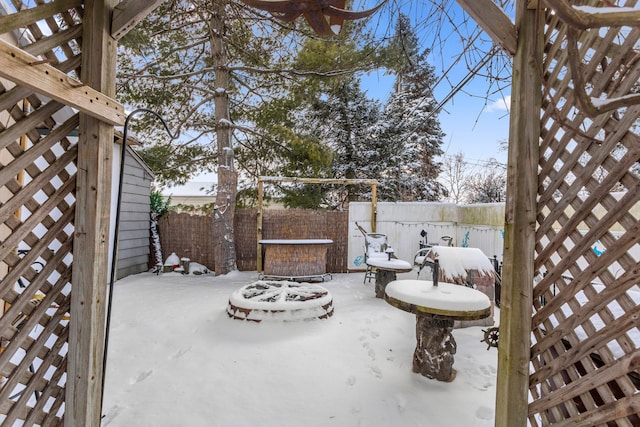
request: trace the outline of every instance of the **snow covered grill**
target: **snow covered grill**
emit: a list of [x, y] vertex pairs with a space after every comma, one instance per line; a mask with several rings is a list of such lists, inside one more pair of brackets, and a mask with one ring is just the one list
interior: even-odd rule
[[299, 320], [324, 319], [331, 317], [333, 313], [332, 296], [327, 289], [315, 284], [284, 281], [264, 281], [260, 280], [245, 286], [233, 292], [230, 297], [227, 309], [227, 314], [234, 319], [258, 322], [266, 320], [295, 321]]
[[[434, 246], [425, 251], [425, 259], [430, 260], [439, 259], [439, 281], [455, 284], [471, 286], [485, 294], [491, 300], [491, 312], [490, 316], [476, 320], [456, 320], [455, 327], [481, 326], [493, 326], [494, 322], [495, 289], [496, 273], [491, 261], [481, 250], [477, 248]], [[417, 276], [425, 265], [423, 260]]]

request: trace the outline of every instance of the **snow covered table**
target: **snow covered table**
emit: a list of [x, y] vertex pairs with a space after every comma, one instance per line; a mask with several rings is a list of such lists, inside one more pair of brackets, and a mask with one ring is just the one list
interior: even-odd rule
[[298, 279], [319, 278], [323, 280], [326, 275], [326, 259], [327, 247], [334, 242], [329, 239], [272, 239], [258, 241], [264, 248], [264, 277], [280, 279]]
[[392, 306], [416, 315], [416, 332], [417, 344], [413, 358], [413, 371], [427, 377], [449, 382], [455, 378], [456, 372], [453, 368], [454, 356], [457, 348], [455, 340], [451, 333], [454, 325], [454, 320], [468, 320], [481, 319], [491, 315], [491, 303], [489, 299], [484, 293], [465, 286], [439, 282], [437, 286], [433, 286], [433, 282], [424, 280], [397, 280], [389, 283], [386, 288], [385, 299]]
[[412, 270], [412, 266], [409, 262], [402, 260], [393, 258], [389, 259], [385, 257], [377, 257], [373, 258], [368, 258], [366, 262], [368, 266], [375, 268], [375, 293], [377, 298], [384, 298], [386, 285], [392, 281], [396, 280], [397, 276], [396, 273], [401, 272], [408, 272]]

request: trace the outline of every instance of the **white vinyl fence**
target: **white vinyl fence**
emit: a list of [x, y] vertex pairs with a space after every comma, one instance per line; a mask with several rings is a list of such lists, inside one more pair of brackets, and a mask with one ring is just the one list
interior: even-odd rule
[[[427, 233], [427, 243], [443, 245], [447, 244], [442, 236], [450, 236], [454, 246], [471, 247], [479, 248], [489, 257], [497, 256], [502, 261], [503, 243], [504, 203], [468, 205], [462, 206], [448, 203], [426, 202], [380, 202], [377, 206], [377, 223], [376, 232], [386, 234], [390, 245], [398, 258], [411, 262], [419, 248], [420, 242], [424, 240], [421, 236], [422, 229]], [[371, 203], [355, 202], [349, 205], [349, 255], [348, 270], [364, 270], [364, 237], [355, 222], [367, 231], [372, 233], [371, 220]]]

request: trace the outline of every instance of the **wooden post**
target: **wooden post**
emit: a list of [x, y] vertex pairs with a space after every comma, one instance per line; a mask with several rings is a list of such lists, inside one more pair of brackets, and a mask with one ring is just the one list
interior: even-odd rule
[[501, 296], [501, 311], [495, 427], [523, 427], [527, 426], [530, 349], [530, 336], [536, 215], [537, 171], [539, 156], [539, 146], [542, 85], [537, 65], [541, 63], [543, 33], [536, 19], [536, 11], [527, 9], [527, 0], [518, 0], [516, 14], [516, 26], [518, 30], [517, 50], [513, 66], [511, 113], [508, 159], [507, 192], [505, 215], [504, 262]]
[[[112, 159], [114, 130], [112, 125], [80, 112], [80, 135], [78, 145], [76, 208], [74, 242], [69, 346], [64, 425], [69, 427], [82, 426], [99, 426], [101, 414], [101, 392], [105, 329], [106, 297], [108, 278], [109, 227], [112, 172]], [[116, 42], [110, 35], [110, 17], [117, 0], [86, 0], [83, 14], [82, 81], [92, 88], [110, 97], [115, 95]]]
[[257, 268], [257, 272], [262, 272], [262, 257], [260, 240], [262, 240], [263, 214], [263, 182], [262, 178], [259, 178], [258, 183], [258, 196], [257, 229], [257, 251], [256, 256]]
[[376, 186], [377, 180], [376, 182], [375, 180], [371, 182], [372, 194], [372, 204], [371, 209], [372, 207], [371, 218], [371, 223], [372, 233], [376, 233], [377, 223], [377, 190]]

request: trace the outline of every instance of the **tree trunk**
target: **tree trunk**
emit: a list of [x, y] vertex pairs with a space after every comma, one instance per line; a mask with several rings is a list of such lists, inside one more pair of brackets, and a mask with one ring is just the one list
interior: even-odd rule
[[229, 79], [228, 59], [226, 54], [223, 36], [225, 29], [225, 9], [226, 3], [221, 1], [213, 1], [212, 6], [212, 13], [210, 23], [211, 52], [215, 73], [216, 96], [215, 101], [216, 134], [218, 154], [218, 178], [216, 202], [216, 209], [213, 214], [214, 230], [214, 253], [216, 274], [223, 274], [237, 270], [236, 261], [234, 226], [235, 203], [237, 190], [237, 174], [234, 164], [234, 154], [231, 135], [232, 131], [229, 113], [229, 102], [228, 93], [230, 77]]

